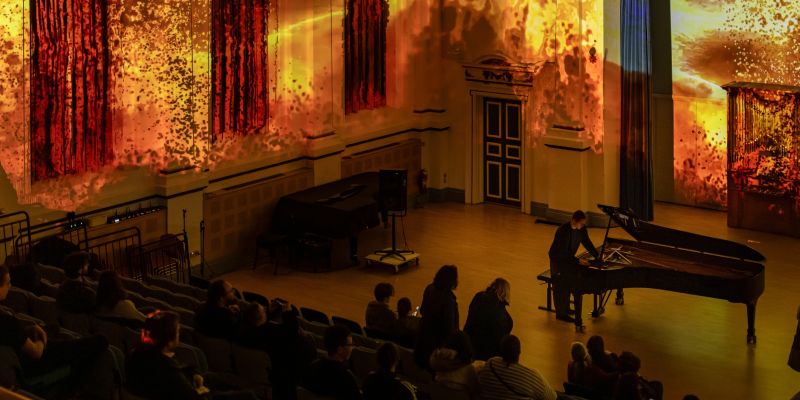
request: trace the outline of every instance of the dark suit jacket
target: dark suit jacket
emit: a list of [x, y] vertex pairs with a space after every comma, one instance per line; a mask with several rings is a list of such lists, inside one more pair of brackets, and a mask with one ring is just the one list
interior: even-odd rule
[[[579, 244], [582, 244], [585, 249], [596, 258], [599, 256], [588, 234], [586, 227], [578, 230], [573, 230], [569, 222], [567, 222], [559, 227], [556, 232], [553, 241], [549, 250], [549, 256], [552, 262], [561, 263], [570, 262], [574, 262], [576, 253], [578, 249]], [[573, 240], [573, 235], [578, 235], [577, 240]]]

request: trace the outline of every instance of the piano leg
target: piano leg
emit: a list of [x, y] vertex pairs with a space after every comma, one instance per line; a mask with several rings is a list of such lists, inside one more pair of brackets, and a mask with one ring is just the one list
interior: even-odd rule
[[583, 293], [579, 291], [572, 291], [575, 314], [574, 319], [576, 332], [581, 333], [585, 331], [585, 327], [582, 323], [582, 305]]
[[747, 304], [747, 317], [748, 321], [747, 338], [747, 344], [756, 344], [755, 325], [756, 302], [752, 302]]
[[618, 288], [616, 294], [615, 304], [618, 305], [624, 305], [624, 293], [622, 288]]

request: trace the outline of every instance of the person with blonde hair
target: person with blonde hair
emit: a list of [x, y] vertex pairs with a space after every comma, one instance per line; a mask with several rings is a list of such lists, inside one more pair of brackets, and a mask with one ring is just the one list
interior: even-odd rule
[[576, 341], [571, 345], [571, 360], [568, 365], [567, 378], [567, 382], [580, 386], [585, 389], [590, 390], [599, 396], [605, 396], [610, 395], [617, 377], [617, 373], [606, 373], [599, 367], [595, 365], [588, 349], [583, 343]]
[[510, 301], [510, 285], [508, 281], [502, 278], [496, 278], [487, 289], [476, 294], [470, 304], [464, 331], [470, 338], [473, 347], [475, 359], [485, 361], [492, 357], [500, 355], [500, 343], [503, 337], [511, 333], [513, 326], [513, 321], [506, 308]]

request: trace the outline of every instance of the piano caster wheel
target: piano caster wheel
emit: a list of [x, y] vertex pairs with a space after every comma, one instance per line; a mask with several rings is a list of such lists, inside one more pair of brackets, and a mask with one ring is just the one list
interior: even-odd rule
[[600, 313], [596, 311], [592, 311], [591, 315], [594, 319], [595, 318], [599, 317]]
[[582, 326], [576, 326], [575, 329], [576, 333], [585, 333], [586, 329], [585, 325], [580, 325]]
[[615, 300], [615, 304], [618, 305], [624, 305], [624, 298], [616, 298]]
[[756, 336], [754, 335], [748, 335], [747, 338], [747, 343], [750, 344], [756, 344]]

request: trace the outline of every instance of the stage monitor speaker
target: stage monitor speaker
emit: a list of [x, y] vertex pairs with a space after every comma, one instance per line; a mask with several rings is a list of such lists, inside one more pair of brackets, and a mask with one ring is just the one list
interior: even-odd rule
[[379, 173], [379, 196], [381, 208], [386, 211], [402, 212], [406, 211], [407, 193], [407, 170], [403, 169], [382, 169]]

